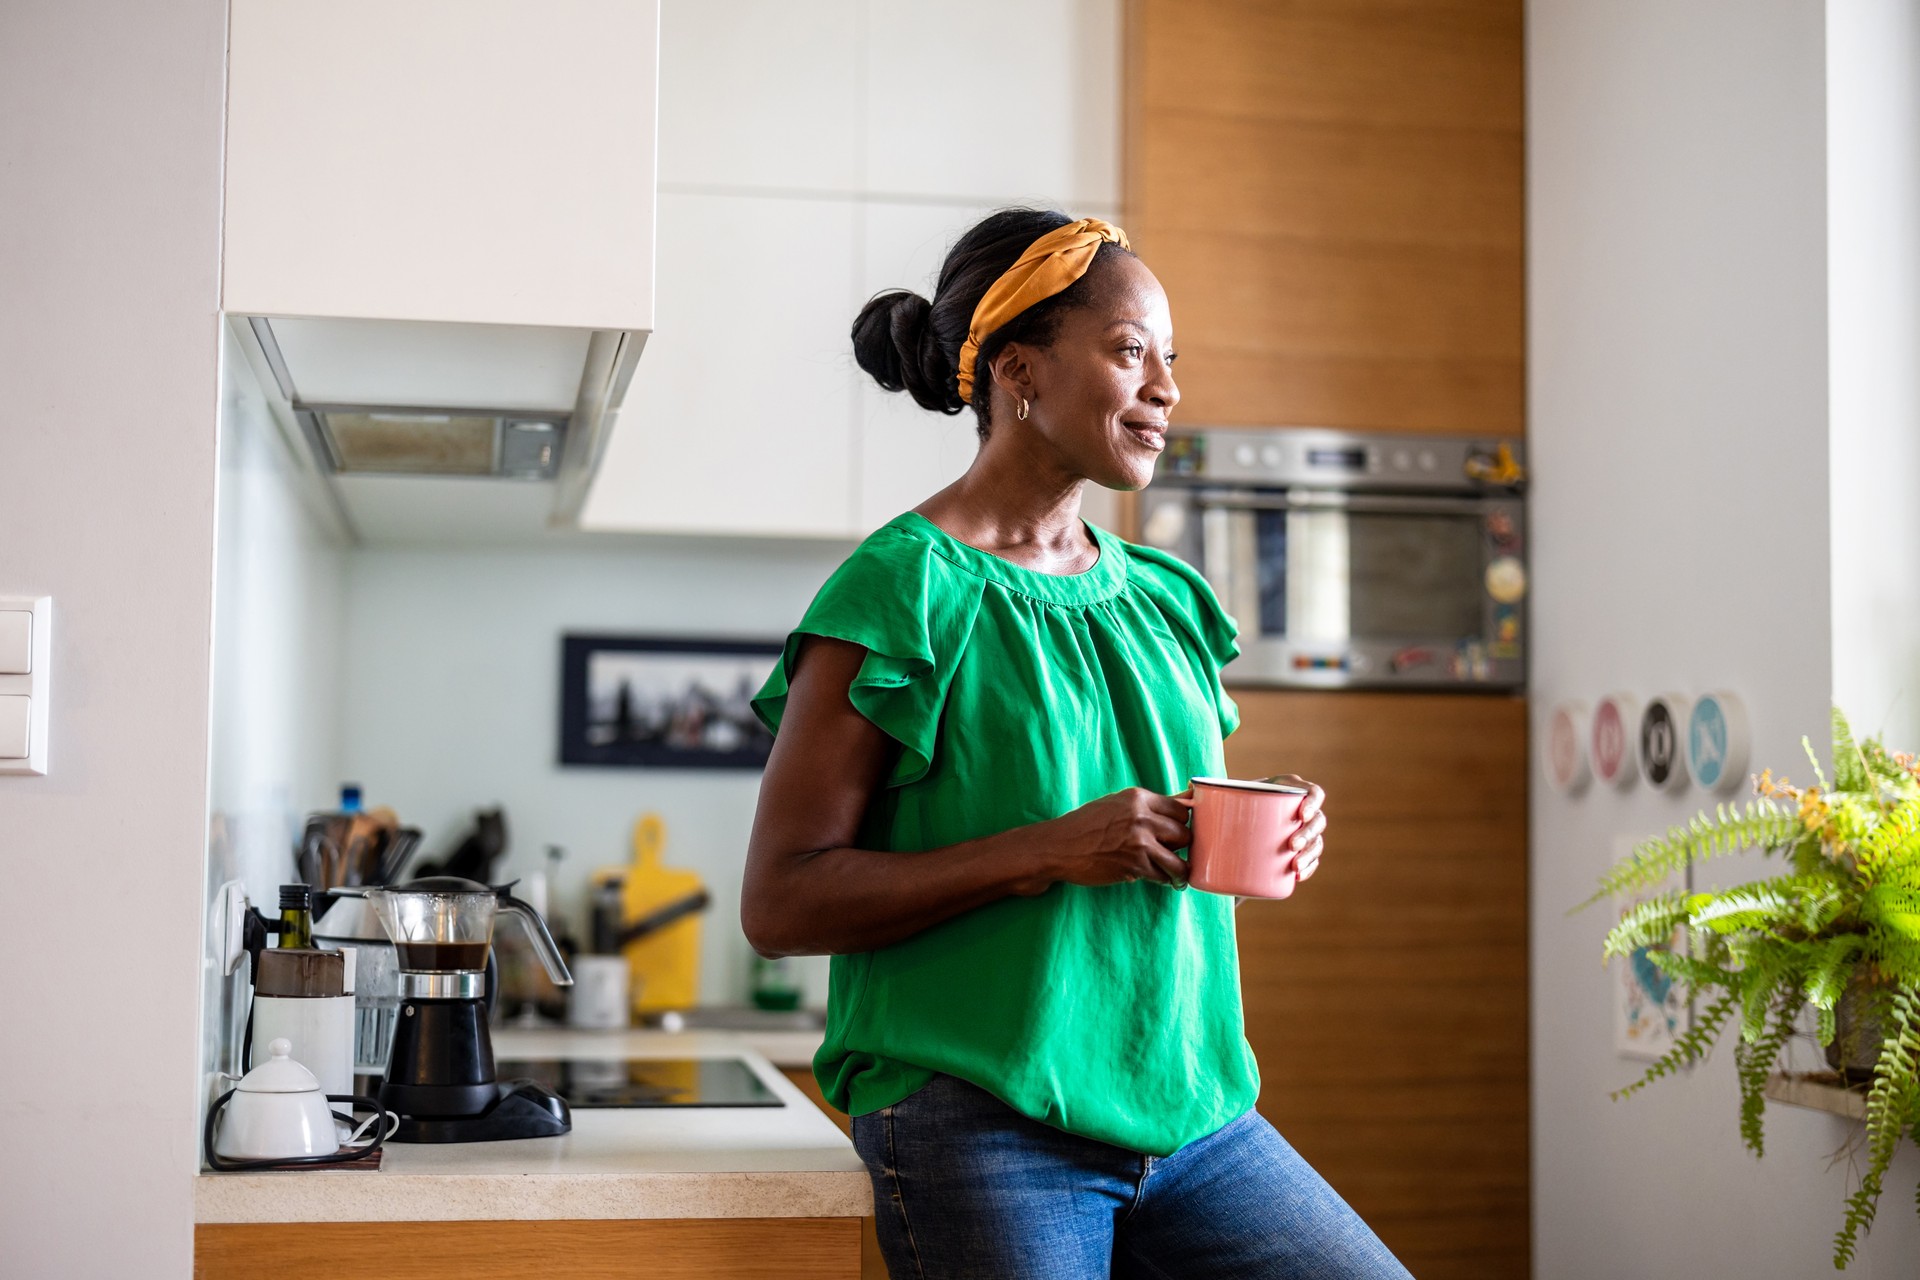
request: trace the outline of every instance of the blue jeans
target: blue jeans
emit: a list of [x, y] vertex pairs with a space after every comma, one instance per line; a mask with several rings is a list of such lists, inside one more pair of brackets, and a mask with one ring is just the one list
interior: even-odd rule
[[989, 1092], [953, 1076], [941, 1074], [897, 1104], [853, 1119], [854, 1140], [874, 1183], [877, 1236], [893, 1280], [1090, 1280], [1109, 1276], [1150, 1280], [1412, 1280], [1407, 1272], [1365, 1224], [1255, 1110], [1166, 1157], [1154, 1157], [1066, 1133], [1017, 1113]]

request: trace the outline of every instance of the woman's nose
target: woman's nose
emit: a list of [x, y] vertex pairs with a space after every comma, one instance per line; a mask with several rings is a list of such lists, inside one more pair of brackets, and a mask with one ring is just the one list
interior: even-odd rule
[[1180, 393], [1174, 378], [1170, 363], [1163, 360], [1157, 364], [1157, 373], [1143, 389], [1143, 394], [1156, 405], [1169, 413], [1180, 401]]

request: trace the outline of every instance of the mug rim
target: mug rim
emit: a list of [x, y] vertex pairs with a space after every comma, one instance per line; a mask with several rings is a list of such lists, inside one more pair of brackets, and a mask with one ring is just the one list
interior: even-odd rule
[[1212, 786], [1295, 795], [1308, 795], [1308, 788], [1292, 784], [1276, 783], [1215, 777], [1195, 777], [1190, 780], [1193, 786]]

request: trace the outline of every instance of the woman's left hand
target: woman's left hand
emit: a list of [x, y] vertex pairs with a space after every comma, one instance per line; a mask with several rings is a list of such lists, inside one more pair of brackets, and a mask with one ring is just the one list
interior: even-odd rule
[[1317, 868], [1324, 846], [1323, 835], [1327, 821], [1322, 810], [1325, 795], [1324, 789], [1296, 774], [1274, 775], [1270, 780], [1306, 787], [1308, 792], [1300, 807], [1301, 824], [1283, 847], [1280, 853], [1293, 858], [1297, 879], [1303, 881], [1311, 877]]

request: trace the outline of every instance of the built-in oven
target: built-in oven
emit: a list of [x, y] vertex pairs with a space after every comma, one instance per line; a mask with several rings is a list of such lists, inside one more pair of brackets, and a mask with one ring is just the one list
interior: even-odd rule
[[1241, 657], [1226, 672], [1232, 682], [1317, 687], [1446, 687], [1503, 690], [1525, 685], [1526, 532], [1522, 449], [1519, 440], [1360, 434], [1314, 429], [1219, 428], [1172, 433], [1155, 479], [1142, 494], [1140, 540], [1182, 556], [1200, 569], [1240, 628]]

